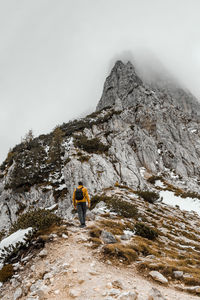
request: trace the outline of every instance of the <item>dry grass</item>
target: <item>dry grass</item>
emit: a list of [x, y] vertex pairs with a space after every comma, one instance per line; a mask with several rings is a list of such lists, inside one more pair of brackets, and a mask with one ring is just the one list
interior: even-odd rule
[[101, 234], [102, 230], [101, 228], [93, 226], [89, 226], [88, 229], [89, 229], [89, 233], [90, 237], [95, 238], [99, 238]]
[[[178, 209], [173, 209], [158, 203], [154, 209], [146, 202], [137, 197], [134, 202], [138, 210], [138, 214], [141, 218], [141, 220], [145, 219], [144, 223], [150, 227], [154, 226], [158, 231], [159, 235], [156, 240], [149, 240], [140, 236], [133, 235], [129, 241], [121, 241], [111, 245], [106, 245], [101, 248], [104, 255], [110, 259], [113, 257], [114, 262], [129, 263], [135, 260], [136, 254], [142, 262], [137, 263], [139, 270], [146, 274], [151, 270], [157, 270], [167, 277], [170, 281], [177, 280], [174, 275], [174, 271], [181, 271], [190, 275], [190, 277], [185, 276], [177, 281], [186, 285], [200, 285], [200, 265], [199, 261], [200, 253], [200, 233], [199, 229], [200, 223], [200, 219], [195, 216], [188, 217], [187, 213]], [[104, 229], [111, 232], [115, 235], [122, 235], [123, 231], [128, 228], [134, 231], [135, 224], [137, 219], [120, 217], [119, 219], [119, 214], [114, 220], [105, 215], [105, 219], [98, 222], [99, 230], [103, 230]], [[95, 229], [97, 241], [97, 246], [99, 231]], [[122, 191], [127, 190], [129, 190], [122, 186]], [[175, 187], [171, 186], [171, 190], [175, 191]], [[118, 186], [116, 191], [119, 191], [120, 186]], [[178, 190], [181, 194], [184, 191]], [[146, 256], [153, 255], [149, 258]], [[132, 199], [132, 195], [131, 193], [130, 199]], [[95, 239], [93, 243], [95, 244]]]
[[127, 263], [130, 263], [134, 261], [138, 258], [137, 252], [129, 247], [129, 245], [123, 245], [119, 243], [115, 243], [117, 244], [109, 244], [104, 246], [103, 249], [103, 253], [104, 255], [108, 255], [111, 258], [123, 259], [121, 260]]
[[101, 220], [99, 223], [101, 227], [115, 235], [122, 235], [124, 230], [127, 229], [126, 224], [125, 226], [122, 222], [118, 221], [108, 220], [103, 219], [105, 220]]

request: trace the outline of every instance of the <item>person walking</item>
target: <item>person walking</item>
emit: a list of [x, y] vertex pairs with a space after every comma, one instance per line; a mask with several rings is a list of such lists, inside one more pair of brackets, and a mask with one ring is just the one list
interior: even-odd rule
[[80, 227], [84, 227], [86, 226], [85, 222], [87, 206], [86, 205], [86, 200], [88, 203], [88, 208], [90, 208], [90, 199], [88, 193], [87, 188], [83, 186], [83, 184], [80, 180], [78, 183], [78, 187], [74, 190], [73, 195], [73, 203], [74, 209], [76, 209], [77, 210], [80, 223]]

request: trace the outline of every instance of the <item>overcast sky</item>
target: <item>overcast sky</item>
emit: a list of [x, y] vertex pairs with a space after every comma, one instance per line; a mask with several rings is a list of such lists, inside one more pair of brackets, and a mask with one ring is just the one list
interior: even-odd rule
[[8, 150], [17, 144], [31, 128], [35, 136], [49, 132], [57, 125], [92, 112], [95, 108], [101, 96], [104, 81], [116, 59], [131, 59], [146, 51], [152, 51], [196, 96], [200, 97], [200, 0], [41, 0], [0, 0], [0, 118], [1, 122], [0, 131], [1, 146], [0, 151], [0, 162], [5, 159]]

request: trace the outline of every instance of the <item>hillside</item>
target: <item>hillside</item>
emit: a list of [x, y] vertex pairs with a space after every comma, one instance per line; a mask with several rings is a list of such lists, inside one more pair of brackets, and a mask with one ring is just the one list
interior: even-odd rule
[[[199, 246], [200, 232], [199, 228], [200, 218], [195, 214], [173, 208], [161, 203], [152, 204], [137, 196], [135, 192], [125, 187], [115, 187], [107, 190], [95, 202], [97, 206], [88, 213], [86, 229], [80, 229], [76, 217], [70, 221], [66, 221], [60, 226], [55, 226], [45, 235], [38, 237], [46, 240], [44, 251], [41, 247], [26, 251], [20, 259], [14, 261], [15, 274], [9, 283], [5, 283], [1, 290], [1, 299], [80, 299], [121, 299], [156, 300], [197, 299], [200, 292], [199, 267]], [[156, 239], [150, 232], [136, 230], [138, 222], [158, 232]], [[153, 279], [150, 272], [155, 270], [164, 276], [165, 281]], [[124, 209], [120, 207], [115, 203], [122, 203]], [[157, 293], [160, 297], [156, 298]]]
[[[1, 239], [8, 234], [9, 230], [22, 215], [34, 209], [51, 209], [64, 220], [74, 219], [71, 203], [72, 193], [79, 180], [83, 180], [92, 198], [93, 229], [88, 227], [85, 233], [93, 246], [101, 257], [106, 257], [120, 268], [128, 263], [142, 275], [149, 278], [149, 272], [155, 269], [165, 276], [170, 286], [198, 294], [200, 289], [199, 274], [199, 215], [193, 211], [199, 212], [200, 154], [200, 125], [199, 121], [200, 105], [193, 95], [174, 81], [164, 80], [146, 81], [129, 61], [126, 65], [118, 60], [105, 82], [102, 95], [95, 112], [81, 119], [57, 126], [50, 134], [40, 136], [35, 138], [29, 133], [21, 144], [15, 146], [8, 154], [0, 169], [0, 221]], [[104, 229], [115, 235], [116, 242], [107, 245], [100, 236]], [[94, 206], [104, 203], [106, 210], [96, 214]], [[128, 231], [125, 241], [121, 236]]]

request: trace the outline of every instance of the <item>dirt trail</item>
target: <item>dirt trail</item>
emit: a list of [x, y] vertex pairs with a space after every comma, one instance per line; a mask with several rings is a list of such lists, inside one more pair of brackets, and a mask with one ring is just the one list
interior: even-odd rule
[[[48, 252], [47, 257], [38, 259], [35, 260], [36, 271], [40, 270], [41, 274], [48, 264], [53, 269], [58, 269], [62, 270], [53, 276], [49, 285], [49, 289], [48, 293], [45, 293], [45, 299], [52, 300], [50, 299], [58, 300], [71, 299], [75, 298], [79, 300], [88, 300], [115, 299], [115, 296], [110, 296], [109, 294], [113, 289], [111, 282], [118, 279], [123, 285], [123, 290], [119, 291], [138, 291], [138, 300], [147, 300], [149, 292], [153, 286], [160, 290], [163, 296], [168, 300], [192, 300], [199, 299], [199, 297], [187, 294], [176, 290], [172, 288], [163, 286], [141, 276], [137, 272], [134, 265], [126, 266], [115, 266], [109, 261], [105, 263], [101, 260], [97, 250], [92, 250], [91, 245], [88, 241], [88, 230], [75, 227], [69, 227], [69, 239], [59, 238], [51, 243], [47, 243], [45, 248]], [[23, 300], [27, 299], [27, 297], [22, 297]], [[92, 225], [92, 221], [87, 224]]]

